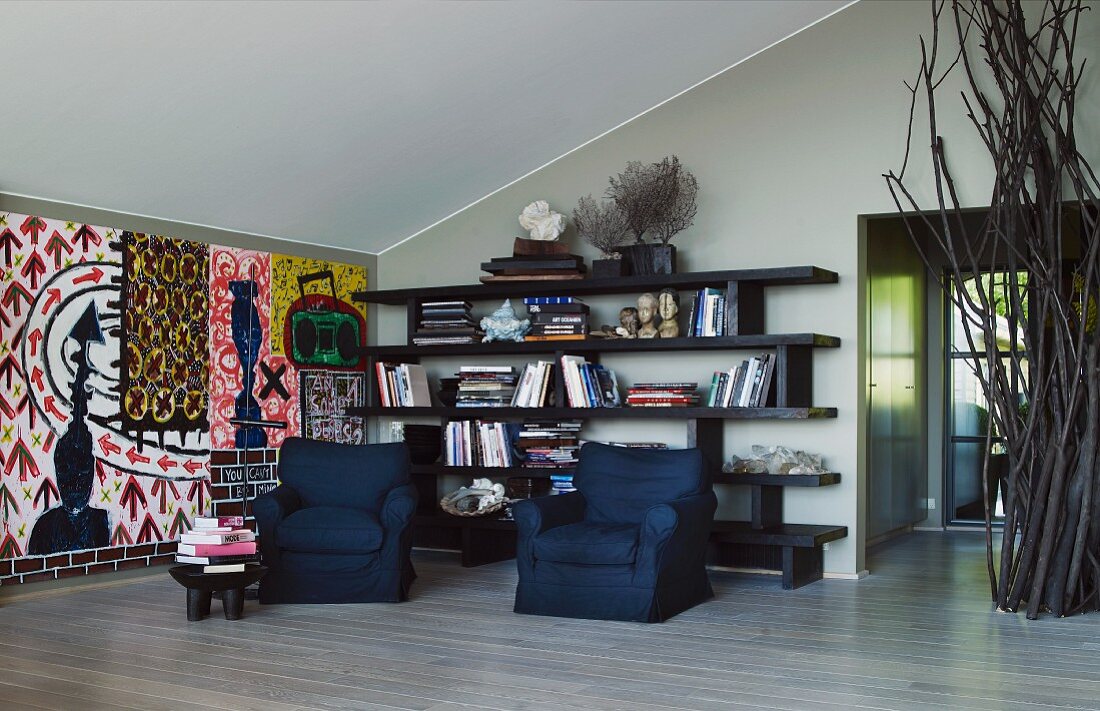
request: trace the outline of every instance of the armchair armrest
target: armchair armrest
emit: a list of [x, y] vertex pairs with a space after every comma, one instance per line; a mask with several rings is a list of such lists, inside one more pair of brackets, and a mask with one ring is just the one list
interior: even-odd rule
[[276, 530], [280, 521], [301, 508], [301, 499], [295, 490], [284, 484], [280, 484], [273, 490], [257, 497], [252, 502], [252, 512], [256, 519], [258, 527], [258, 543], [262, 560], [266, 563], [274, 563], [278, 558], [278, 548], [276, 544]]
[[516, 554], [518, 571], [522, 580], [533, 573], [534, 560], [533, 547], [534, 538], [544, 531], [565, 525], [582, 521], [585, 515], [586, 503], [581, 492], [571, 492], [566, 494], [541, 497], [517, 502], [512, 509], [517, 528]]
[[411, 547], [412, 520], [417, 507], [418, 495], [416, 488], [411, 484], [404, 484], [389, 491], [382, 505], [379, 517], [384, 533], [380, 557], [381, 565], [385, 568], [400, 570], [408, 558]]
[[655, 505], [649, 508], [644, 515], [641, 527], [635, 584], [647, 586], [654, 585], [659, 575], [664, 572], [680, 569], [691, 570], [704, 558], [714, 514], [717, 507], [717, 499], [712, 490], [705, 493]]

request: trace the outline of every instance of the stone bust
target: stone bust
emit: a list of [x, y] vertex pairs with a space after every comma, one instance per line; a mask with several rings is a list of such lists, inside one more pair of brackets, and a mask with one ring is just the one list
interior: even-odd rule
[[657, 337], [658, 333], [655, 321], [657, 316], [658, 300], [652, 293], [645, 293], [638, 298], [637, 305], [638, 318], [640, 323], [638, 331], [638, 338], [652, 338]]
[[661, 321], [658, 327], [658, 333], [661, 338], [675, 338], [680, 336], [680, 330], [677, 315], [679, 311], [679, 296], [675, 289], [667, 288], [661, 291], [658, 298], [658, 309]]

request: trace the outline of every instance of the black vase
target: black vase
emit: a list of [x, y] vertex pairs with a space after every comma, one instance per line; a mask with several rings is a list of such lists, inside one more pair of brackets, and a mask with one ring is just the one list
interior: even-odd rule
[[598, 259], [592, 261], [592, 268], [591, 277], [595, 279], [614, 278], [630, 275], [626, 258], [620, 258], [618, 259]]
[[618, 249], [623, 255], [623, 261], [627, 262], [627, 268], [630, 274], [637, 276], [672, 274], [676, 273], [676, 247], [672, 245], [644, 243], [625, 246]]

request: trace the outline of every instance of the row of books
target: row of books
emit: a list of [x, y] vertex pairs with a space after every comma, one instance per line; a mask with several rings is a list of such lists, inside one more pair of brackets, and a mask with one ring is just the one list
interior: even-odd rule
[[727, 372], [715, 371], [711, 387], [707, 405], [713, 407], [766, 407], [768, 402], [775, 368], [775, 354], [766, 353], [750, 358]]
[[191, 531], [182, 534], [177, 548], [176, 561], [185, 564], [201, 566], [204, 573], [243, 572], [248, 564], [258, 563], [254, 532], [244, 528], [244, 518], [240, 516], [224, 516], [220, 517], [195, 517]]
[[511, 440], [517, 426], [513, 424], [478, 420], [449, 421], [444, 432], [444, 462], [446, 466], [513, 467]]
[[582, 425], [580, 421], [567, 420], [563, 421], [527, 421], [520, 426], [515, 441], [515, 447], [524, 467], [540, 469], [556, 469], [571, 468], [576, 465], [580, 447], [579, 435]]
[[511, 402], [511, 407], [532, 408], [545, 407], [553, 403], [553, 382], [552, 378], [553, 362], [540, 360], [534, 363], [528, 363], [519, 377], [518, 384]]
[[727, 328], [726, 307], [726, 296], [721, 290], [710, 287], [698, 290], [694, 296], [688, 322], [686, 337], [714, 337], [726, 335]]
[[690, 407], [699, 405], [700, 397], [697, 392], [698, 383], [692, 382], [655, 382], [637, 384], [628, 389], [627, 405], [633, 407]]
[[456, 374], [458, 378], [456, 407], [506, 407], [511, 405], [516, 392], [517, 376], [513, 366], [461, 366]]
[[581, 356], [564, 355], [560, 358], [568, 403], [571, 408], [619, 407], [621, 403], [615, 372], [602, 365], [589, 363]]
[[461, 300], [425, 302], [421, 304], [419, 324], [413, 338], [414, 345], [457, 345], [481, 342], [484, 335], [472, 315], [470, 302]]
[[[525, 297], [524, 302], [527, 308], [531, 323], [531, 329], [525, 337], [526, 341], [557, 341], [582, 340], [586, 338], [589, 331], [589, 308], [583, 301], [574, 297]], [[553, 299], [556, 303], [543, 303]]]
[[384, 363], [380, 361], [375, 364], [380, 401], [383, 407], [430, 407], [432, 403], [427, 376], [423, 366], [416, 364], [402, 364]]

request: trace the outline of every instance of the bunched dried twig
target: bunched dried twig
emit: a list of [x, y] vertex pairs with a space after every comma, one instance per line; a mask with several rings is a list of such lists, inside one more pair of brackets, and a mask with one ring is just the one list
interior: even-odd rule
[[623, 214], [638, 244], [644, 243], [643, 235], [666, 220], [676, 202], [680, 183], [679, 177], [681, 168], [678, 159], [666, 158], [659, 162], [646, 165], [636, 161], [629, 162], [625, 170], [616, 177], [610, 178], [606, 197], [612, 199]]
[[652, 228], [662, 244], [667, 245], [673, 236], [692, 225], [697, 211], [696, 197], [698, 192], [698, 184], [693, 174], [679, 167], [679, 161], [676, 156], [672, 156], [672, 161], [678, 168], [678, 182], [675, 200], [663, 219]]
[[622, 255], [614, 250], [618, 247], [624, 245], [627, 241], [630, 228], [623, 213], [614, 202], [598, 202], [590, 195], [581, 198], [573, 212], [573, 221], [579, 236], [591, 245], [599, 249], [605, 259], [619, 259]]
[[[1074, 58], [1078, 21], [1087, 7], [1079, 0], [1048, 0], [1038, 20], [1027, 22], [1020, 0], [951, 0], [951, 39], [959, 47], [946, 71], [938, 70], [946, 0], [934, 1], [931, 42], [921, 39], [922, 58], [917, 82], [911, 85], [910, 139], [901, 171], [883, 175], [916, 246], [933, 273], [946, 263], [945, 295], [963, 315], [964, 333], [971, 351], [984, 353], [985, 371], [978, 365], [974, 374], [990, 407], [985, 441], [991, 445], [995, 431], [1003, 439], [1009, 459], [1000, 558], [994, 561], [991, 497], [986, 496], [987, 559], [992, 595], [1001, 610], [1016, 611], [1025, 600], [1029, 619], [1045, 608], [1059, 616], [1100, 604], [1100, 347], [1095, 316], [1100, 283], [1100, 181], [1074, 140], [1080, 127], [1075, 113], [1077, 84], [1084, 62]], [[995, 180], [988, 213], [977, 227], [966, 220], [937, 124], [937, 89], [956, 66], [965, 71], [970, 89], [963, 96], [970, 120], [990, 155]], [[927, 106], [936, 208], [923, 212], [904, 179], [914, 129], [917, 100], [922, 94]], [[966, 288], [973, 276], [993, 273], [975, 289]]]

